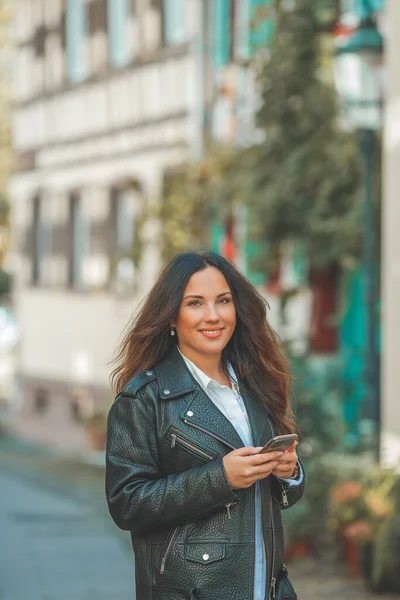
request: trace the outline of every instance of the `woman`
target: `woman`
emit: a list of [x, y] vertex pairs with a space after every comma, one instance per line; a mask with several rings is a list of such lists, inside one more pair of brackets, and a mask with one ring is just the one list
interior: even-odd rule
[[303, 494], [304, 474], [293, 444], [285, 453], [259, 454], [259, 449], [277, 434], [291, 433], [295, 427], [289, 405], [289, 371], [275, 334], [267, 322], [265, 303], [255, 289], [227, 260], [211, 252], [188, 252], [175, 257], [161, 273], [121, 346], [112, 378], [118, 395], [110, 411], [108, 423], [106, 486], [109, 509], [116, 524], [122, 529], [130, 531], [135, 555], [137, 600], [253, 600], [278, 599], [293, 600], [297, 598], [283, 564], [284, 543], [280, 510], [292, 506]]

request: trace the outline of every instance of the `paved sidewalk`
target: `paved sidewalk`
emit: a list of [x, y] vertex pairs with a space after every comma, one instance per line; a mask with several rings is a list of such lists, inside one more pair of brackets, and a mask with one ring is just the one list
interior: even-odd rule
[[296, 561], [288, 565], [289, 572], [298, 596], [299, 600], [400, 600], [400, 595], [376, 595], [366, 589], [363, 581], [351, 578], [346, 575], [345, 568], [335, 562], [319, 564], [314, 558], [308, 558]]
[[[129, 535], [118, 530], [111, 522], [104, 499], [104, 471], [102, 467], [85, 464], [72, 457], [66, 458], [36, 447], [0, 437], [0, 600], [108, 600], [115, 597], [119, 600], [134, 600], [133, 561]], [[313, 559], [304, 559], [287, 565], [300, 600], [400, 600], [400, 596], [377, 596], [368, 592], [362, 581], [349, 578], [342, 567], [333, 560], [317, 561]]]
[[[0, 441], [0, 600], [108, 600], [115, 597], [119, 600], [132, 600], [134, 596], [134, 570], [132, 552], [112, 524], [100, 500], [91, 502], [89, 493], [82, 488], [73, 489], [69, 479], [58, 478], [43, 467], [51, 465], [55, 468], [57, 461], [33, 449], [28, 454]], [[60, 475], [65, 467], [60, 463]]]

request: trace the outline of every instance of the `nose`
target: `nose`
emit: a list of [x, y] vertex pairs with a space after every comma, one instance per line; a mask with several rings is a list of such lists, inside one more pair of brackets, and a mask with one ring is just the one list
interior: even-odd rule
[[219, 320], [219, 315], [216, 307], [214, 303], [213, 303], [207, 306], [207, 312], [205, 318], [206, 322], [218, 322]]

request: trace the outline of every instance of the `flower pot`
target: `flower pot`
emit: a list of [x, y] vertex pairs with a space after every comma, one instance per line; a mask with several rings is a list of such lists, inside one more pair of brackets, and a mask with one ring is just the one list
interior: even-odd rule
[[360, 577], [362, 575], [360, 546], [359, 546], [358, 542], [351, 538], [346, 536], [341, 536], [341, 542], [343, 557], [348, 569], [349, 575], [356, 578]]

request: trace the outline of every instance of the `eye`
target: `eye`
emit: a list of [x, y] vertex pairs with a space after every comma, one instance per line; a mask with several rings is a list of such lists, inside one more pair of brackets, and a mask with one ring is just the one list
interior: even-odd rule
[[196, 306], [200, 305], [200, 301], [198, 300], [193, 300], [188, 303], [188, 306]]
[[222, 298], [219, 302], [219, 303], [223, 303], [225, 304], [231, 302], [231, 299], [226, 297], [224, 298]]

